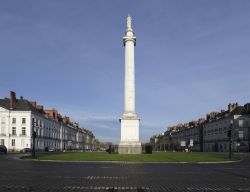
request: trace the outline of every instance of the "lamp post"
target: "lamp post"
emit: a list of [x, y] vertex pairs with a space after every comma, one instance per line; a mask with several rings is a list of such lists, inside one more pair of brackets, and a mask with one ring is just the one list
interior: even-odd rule
[[63, 133], [62, 120], [60, 123], [60, 149], [62, 153], [63, 151]]
[[229, 145], [229, 158], [231, 161], [232, 157], [232, 132], [233, 120], [230, 121], [230, 126], [228, 131]]
[[164, 147], [164, 152], [166, 152], [165, 143], [165, 138], [166, 140], [165, 135], [165, 133], [163, 133], [163, 142], [164, 146], [163, 149]]
[[36, 131], [35, 133], [34, 126], [35, 126], [34, 123], [35, 125], [34, 118], [32, 118], [32, 158], [35, 158], [35, 145]]

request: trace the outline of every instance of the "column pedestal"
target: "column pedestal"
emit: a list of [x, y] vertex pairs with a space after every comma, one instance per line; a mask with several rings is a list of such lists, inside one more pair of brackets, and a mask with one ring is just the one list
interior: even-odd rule
[[136, 117], [130, 117], [132, 118], [125, 117], [127, 118], [122, 118], [120, 119], [121, 125], [121, 139], [120, 143], [118, 147], [118, 153], [121, 154], [141, 154], [142, 150], [141, 144], [139, 141], [139, 124], [140, 120]]

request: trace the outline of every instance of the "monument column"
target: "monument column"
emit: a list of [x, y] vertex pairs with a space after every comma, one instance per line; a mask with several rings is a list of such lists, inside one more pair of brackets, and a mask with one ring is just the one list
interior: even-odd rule
[[141, 153], [141, 144], [139, 141], [139, 122], [140, 120], [138, 116], [135, 111], [135, 76], [134, 53], [134, 47], [136, 44], [136, 38], [133, 31], [132, 26], [132, 20], [131, 16], [127, 16], [127, 29], [124, 37], [123, 38], [123, 44], [125, 47], [125, 67], [124, 98], [124, 113], [120, 119], [121, 127], [121, 140], [117, 151], [121, 154], [137, 154]]

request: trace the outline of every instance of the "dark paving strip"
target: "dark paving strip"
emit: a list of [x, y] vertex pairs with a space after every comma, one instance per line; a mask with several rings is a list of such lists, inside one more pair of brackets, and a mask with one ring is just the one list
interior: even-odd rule
[[160, 186], [155, 190], [148, 187], [123, 186], [82, 186], [74, 185], [70, 186], [54, 187], [48, 187], [41, 188], [34, 186], [11, 185], [0, 185], [1, 192], [10, 191], [15, 191], [19, 192], [23, 191], [27, 192], [38, 191], [74, 191], [78, 192], [79, 191], [94, 191], [99, 192], [103, 191], [110, 192], [110, 191], [117, 192], [125, 192], [123, 191], [132, 192], [145, 192], [156, 191], [158, 192], [163, 191], [167, 191], [171, 192], [178, 191], [199, 192], [203, 191], [206, 192], [231, 192], [235, 191], [244, 192], [248, 192], [250, 191], [250, 187], [238, 187], [234, 188], [219, 186], [209, 186], [191, 187], [193, 186], [187, 187], [180, 187], [176, 186], [174, 187]]

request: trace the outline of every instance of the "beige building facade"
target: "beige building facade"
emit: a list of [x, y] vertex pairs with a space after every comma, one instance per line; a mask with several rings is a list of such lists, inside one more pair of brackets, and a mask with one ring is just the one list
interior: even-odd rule
[[243, 106], [239, 106], [236, 102], [228, 105], [228, 110], [222, 110], [219, 112], [212, 112], [206, 115], [206, 118], [201, 118], [196, 121], [192, 121], [188, 123], [180, 124], [174, 126], [168, 127], [168, 130], [163, 134], [153, 136], [150, 140], [154, 150], [185, 151], [183, 150], [202, 152], [225, 152], [229, 151], [230, 139], [232, 142], [232, 147], [233, 151], [246, 152], [250, 152], [250, 104], [248, 103]]

